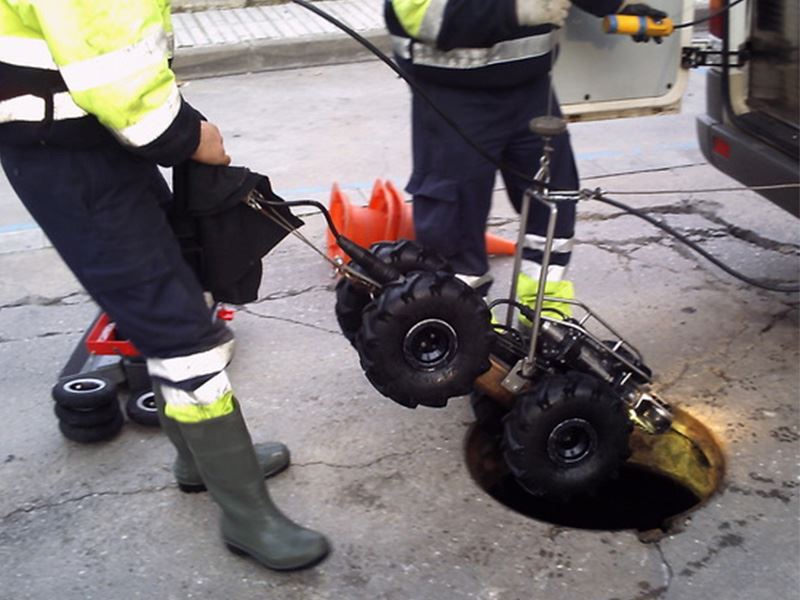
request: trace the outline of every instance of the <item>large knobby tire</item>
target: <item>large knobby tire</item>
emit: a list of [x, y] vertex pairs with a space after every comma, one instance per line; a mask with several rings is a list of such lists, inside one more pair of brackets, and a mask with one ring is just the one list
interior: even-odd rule
[[529, 392], [519, 395], [504, 424], [504, 457], [510, 470], [520, 485], [533, 495], [559, 500], [590, 493], [599, 485], [613, 477], [621, 465], [629, 456], [629, 438], [632, 427], [624, 402], [605, 384], [595, 377], [575, 372], [546, 376]]
[[380, 295], [364, 309], [362, 326], [359, 332], [356, 345], [362, 366], [368, 379], [379, 392], [405, 406], [413, 408], [420, 404], [433, 407], [445, 406], [449, 398], [468, 394], [472, 390], [475, 379], [489, 368], [489, 355], [492, 337], [489, 309], [477, 292], [450, 273], [419, 271], [410, 273], [403, 279], [386, 285]]
[[78, 410], [101, 408], [117, 401], [117, 392], [116, 385], [106, 378], [95, 375], [78, 375], [63, 379], [56, 383], [52, 389], [52, 396], [56, 403], [63, 407]]
[[[446, 260], [433, 251], [424, 248], [408, 240], [400, 240], [395, 242], [377, 242], [371, 246], [370, 251], [384, 262], [393, 266], [403, 275], [412, 271], [440, 271], [453, 272]], [[336, 285], [336, 302], [335, 313], [342, 332], [349, 341], [354, 345], [356, 336], [361, 326], [363, 310], [372, 299], [364, 287], [356, 284], [343, 277]], [[350, 264], [353, 269], [363, 273], [362, 268], [355, 264]]]
[[[343, 335], [354, 345], [356, 336], [361, 326], [363, 308], [371, 301], [371, 296], [364, 287], [354, 283], [343, 276], [337, 283], [335, 291], [336, 295], [335, 314]], [[351, 267], [362, 274], [364, 269], [352, 263]]]

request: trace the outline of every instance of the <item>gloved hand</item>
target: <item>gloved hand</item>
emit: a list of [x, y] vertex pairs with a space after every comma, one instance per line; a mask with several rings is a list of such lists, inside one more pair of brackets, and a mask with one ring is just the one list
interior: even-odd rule
[[[665, 12], [651, 7], [643, 3], [637, 3], [624, 6], [618, 13], [628, 15], [650, 17], [655, 21], [659, 22], [668, 16]], [[650, 36], [644, 35], [631, 36], [635, 42], [649, 42]], [[663, 40], [659, 36], [652, 39], [658, 44], [661, 44]]]
[[558, 27], [562, 27], [569, 11], [571, 4], [570, 0], [516, 0], [516, 12], [519, 25], [534, 25], [551, 24]]

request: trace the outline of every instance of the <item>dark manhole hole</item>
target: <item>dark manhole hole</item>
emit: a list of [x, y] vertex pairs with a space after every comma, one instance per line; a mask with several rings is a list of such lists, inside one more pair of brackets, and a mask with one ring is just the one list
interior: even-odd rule
[[723, 471], [723, 459], [719, 447], [708, 430], [685, 411], [676, 410], [674, 426], [666, 433], [655, 437], [636, 429], [631, 437], [632, 456], [622, 467], [617, 477], [598, 488], [592, 494], [559, 502], [535, 497], [523, 489], [505, 467], [502, 456], [501, 413], [484, 414], [469, 431], [466, 442], [466, 458], [472, 478], [496, 500], [511, 509], [528, 517], [562, 526], [594, 530], [637, 530], [642, 541], [653, 541], [680, 528], [688, 513], [702, 505], [720, 487]]

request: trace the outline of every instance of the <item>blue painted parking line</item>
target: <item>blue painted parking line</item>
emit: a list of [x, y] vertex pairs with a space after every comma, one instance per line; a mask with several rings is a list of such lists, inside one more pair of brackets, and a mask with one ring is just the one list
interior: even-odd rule
[[11, 233], [23, 231], [27, 231], [39, 229], [38, 225], [33, 222], [27, 222], [25, 223], [20, 223], [0, 226], [0, 234], [7, 233]]

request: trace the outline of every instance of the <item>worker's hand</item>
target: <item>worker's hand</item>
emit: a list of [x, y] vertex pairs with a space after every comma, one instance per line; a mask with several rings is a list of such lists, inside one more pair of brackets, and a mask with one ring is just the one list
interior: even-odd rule
[[[643, 3], [636, 3], [634, 4], [626, 5], [620, 10], [618, 14], [649, 17], [658, 23], [668, 16], [665, 12], [651, 7]], [[651, 38], [646, 35], [636, 35], [631, 37], [636, 42], [648, 42]], [[655, 44], [661, 44], [663, 41], [661, 37], [654, 37]]]
[[227, 166], [232, 161], [224, 147], [223, 138], [217, 126], [207, 121], [201, 121], [200, 141], [195, 151], [190, 158], [195, 161], [206, 164]]
[[530, 26], [534, 25], [551, 24], [558, 27], [562, 27], [569, 11], [571, 4], [570, 0], [516, 0], [516, 12], [519, 25], [526, 25]]

